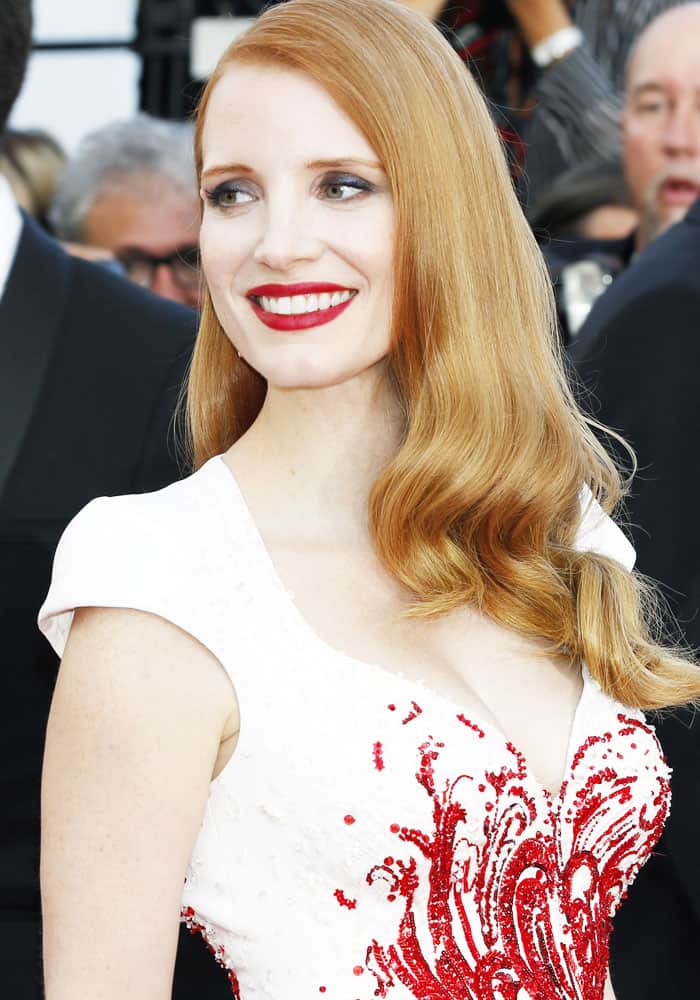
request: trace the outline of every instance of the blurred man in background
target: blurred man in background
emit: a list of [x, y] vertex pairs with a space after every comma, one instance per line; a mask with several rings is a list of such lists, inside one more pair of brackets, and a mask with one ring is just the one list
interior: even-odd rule
[[200, 290], [198, 258], [199, 200], [193, 156], [193, 130], [189, 124], [164, 121], [142, 114], [131, 120], [113, 123], [85, 137], [65, 167], [48, 216], [57, 237], [68, 244], [71, 252], [91, 257], [91, 250], [82, 251], [81, 246], [108, 251], [120, 263], [131, 280], [165, 298], [195, 307], [199, 306]]
[[[55, 545], [69, 519], [93, 496], [156, 489], [179, 477], [179, 469], [168, 443], [168, 430], [195, 336], [196, 317], [191, 311], [159, 299], [96, 265], [69, 256], [27, 216], [20, 213], [8, 183], [0, 176], [0, 539], [0, 633], [2, 644], [0, 772], [0, 994], [19, 1000], [42, 1000], [39, 878], [38, 874], [40, 773], [48, 708], [57, 668], [56, 658], [36, 628], [36, 613], [47, 591]], [[21, 85], [31, 43], [31, 0], [2, 0], [0, 7], [0, 135]], [[213, 1000], [231, 996], [227, 979], [199, 940], [183, 934], [175, 981], [175, 1000]]]
[[[566, 178], [564, 174], [540, 200], [529, 211], [554, 278], [565, 341], [587, 333], [582, 324], [596, 298], [609, 287], [611, 282], [652, 239], [683, 217], [700, 192], [700, 26], [700, 6], [697, 2], [678, 5], [655, 18], [642, 32], [630, 54], [621, 119], [622, 165], [632, 206], [640, 221], [629, 238], [620, 240], [578, 240], [568, 233], [563, 237], [542, 227], [543, 210]], [[601, 198], [605, 192], [605, 167], [600, 160]], [[588, 173], [596, 170], [595, 162], [588, 161]], [[578, 200], [572, 190], [570, 200], [573, 205]]]
[[[696, 445], [700, 427], [700, 200], [684, 218], [646, 248], [596, 304], [571, 352], [588, 391], [583, 406], [589, 409], [594, 396], [593, 416], [618, 431], [634, 446], [639, 466], [626, 505], [641, 572], [664, 584], [664, 591], [689, 644], [700, 650], [700, 521], [698, 517], [699, 476]], [[672, 771], [673, 804], [667, 825], [652, 857], [639, 874], [616, 917], [611, 946], [611, 972], [617, 1000], [660, 1000], [667, 997], [694, 998], [700, 995], [697, 952], [700, 941], [700, 721], [693, 712], [675, 712], [653, 720]]]
[[[700, 3], [693, 2], [666, 13], [650, 25], [633, 53], [629, 69], [623, 131], [627, 177], [634, 196], [646, 210], [646, 221], [633, 243], [641, 251], [595, 306], [570, 351], [588, 391], [596, 400], [594, 416], [627, 438], [636, 451], [639, 468], [626, 503], [640, 570], [660, 582], [689, 644], [700, 649], [700, 522], [697, 511], [700, 488], [696, 457], [700, 420], [700, 199], [700, 105]], [[697, 997], [700, 993], [697, 962], [700, 928], [700, 723], [692, 712], [677, 712], [656, 721], [657, 733], [672, 769], [672, 813], [654, 855], [639, 875], [617, 917], [611, 945], [611, 973], [618, 1000], [655, 1000], [662, 997]]]
[[[630, 63], [624, 123], [625, 163], [630, 186], [637, 199], [646, 203], [656, 233], [672, 226], [691, 209], [685, 224], [644, 249], [647, 234], [638, 230], [633, 245], [642, 250], [590, 314], [570, 352], [600, 398], [604, 422], [630, 436], [639, 453], [640, 473], [629, 502], [641, 570], [686, 595], [700, 555], [687, 547], [688, 520], [696, 504], [695, 492], [687, 487], [692, 480], [691, 441], [678, 445], [684, 432], [695, 434], [698, 368], [683, 361], [685, 354], [694, 356], [696, 342], [700, 343], [697, 311], [700, 304], [700, 244], [698, 226], [700, 216], [700, 98], [700, 2], [693, 2], [662, 15], [644, 33]], [[658, 479], [658, 469], [675, 452], [679, 463]], [[691, 408], [685, 419], [672, 416], [684, 399]], [[669, 520], [666, 512], [685, 502], [684, 516]], [[689, 378], [688, 391], [678, 395], [677, 384]], [[648, 351], [658, 358], [647, 365], [643, 355]], [[693, 639], [700, 646], [700, 630]]]
[[642, 224], [636, 234], [635, 249], [640, 250], [657, 235], [682, 218], [700, 193], [700, 3], [688, 3], [677, 7], [654, 20], [640, 37], [631, 55], [627, 76], [622, 128], [625, 173], [633, 200], [642, 214]]
[[457, 0], [401, 0], [406, 5], [427, 14], [446, 30], [448, 38], [476, 75], [491, 101], [494, 115], [510, 152], [512, 166], [522, 201], [527, 205], [534, 203], [560, 174], [592, 157], [607, 160], [619, 157], [621, 94], [629, 54], [640, 32], [655, 17], [683, 0]]

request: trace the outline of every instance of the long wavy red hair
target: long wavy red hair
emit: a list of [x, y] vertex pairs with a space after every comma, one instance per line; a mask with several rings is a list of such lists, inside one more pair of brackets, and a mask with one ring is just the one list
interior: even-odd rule
[[[387, 371], [405, 414], [405, 433], [399, 450], [373, 487], [368, 513], [377, 551], [387, 570], [415, 596], [411, 614], [438, 615], [469, 602], [510, 629], [547, 639], [551, 652], [584, 659], [605, 690], [629, 705], [651, 708], [687, 702], [700, 696], [700, 670], [651, 637], [644, 583], [609, 558], [572, 547], [581, 516], [580, 491], [584, 482], [610, 511], [622, 495], [619, 474], [575, 404], [562, 367], [549, 276], [512, 188], [502, 148], [481, 93], [459, 58], [428, 20], [391, 0], [290, 0], [267, 10], [223, 55], [202, 97], [197, 117], [196, 160], [201, 172], [203, 127], [211, 92], [232, 63], [272, 64], [303, 73], [320, 84], [367, 138], [384, 166], [393, 196], [396, 231], [393, 332]], [[254, 422], [265, 397], [265, 380], [237, 357], [206, 293], [188, 389], [187, 410], [195, 465], [227, 449]]]

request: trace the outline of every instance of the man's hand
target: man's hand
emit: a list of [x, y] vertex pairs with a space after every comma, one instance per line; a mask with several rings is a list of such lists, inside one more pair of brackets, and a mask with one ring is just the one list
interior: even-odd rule
[[527, 46], [531, 49], [545, 38], [562, 29], [572, 26], [573, 22], [569, 10], [570, 5], [562, 0], [505, 0], [506, 5], [517, 23], [521, 34]]

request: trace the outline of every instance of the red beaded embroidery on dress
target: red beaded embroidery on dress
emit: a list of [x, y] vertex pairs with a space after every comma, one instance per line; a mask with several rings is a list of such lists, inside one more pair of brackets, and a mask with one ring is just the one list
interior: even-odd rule
[[[589, 737], [575, 754], [559, 795], [554, 797], [531, 779], [524, 756], [507, 743], [512, 763], [486, 775], [477, 790], [484, 793], [483, 841], [475, 842], [466, 829], [470, 818], [463, 802], [464, 782], [474, 787], [474, 778], [466, 774], [439, 784], [434, 771], [445, 744], [431, 739], [419, 746], [416, 779], [432, 802], [433, 830], [429, 833], [392, 824], [399, 841], [417, 848], [427, 865], [390, 857], [367, 873], [367, 883], [387, 891], [387, 901], [403, 907], [395, 941], [371, 941], [365, 962], [377, 981], [376, 996], [386, 997], [398, 983], [420, 1000], [515, 1000], [525, 994], [535, 1000], [601, 1000], [605, 985], [611, 920], [625, 889], [656, 843], [667, 813], [671, 790], [664, 770], [650, 767], [657, 793], [641, 803], [631, 792], [637, 776], [617, 773], [613, 764], [607, 765], [614, 739], [643, 737], [658, 747], [651, 730], [641, 721], [618, 714], [618, 733]], [[427, 926], [428, 936], [418, 934], [419, 926]]]
[[[582, 664], [583, 691], [574, 721], [565, 786], [555, 798], [540, 787], [523, 758], [484, 722], [466, 717], [457, 704], [418, 682], [334, 651], [304, 622], [273, 567], [241, 493], [222, 460], [215, 457], [190, 477], [157, 493], [93, 501], [78, 517], [60, 543], [52, 587], [42, 612], [43, 626], [61, 656], [76, 607], [94, 603], [156, 614], [193, 636], [219, 660], [235, 688], [243, 719], [235, 755], [211, 785], [204, 817], [187, 869], [182, 902], [189, 929], [203, 934], [242, 1000], [377, 1000], [601, 1000], [611, 915], [661, 829], [668, 802], [668, 774], [658, 744], [639, 713], [627, 711], [602, 691]], [[630, 546], [584, 488], [576, 549], [596, 551], [632, 568]]]

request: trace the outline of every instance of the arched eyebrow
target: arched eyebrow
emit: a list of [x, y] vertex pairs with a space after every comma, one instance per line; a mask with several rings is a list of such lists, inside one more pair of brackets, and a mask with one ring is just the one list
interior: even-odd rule
[[[378, 161], [351, 157], [313, 160], [304, 164], [304, 169], [311, 171], [322, 169], [344, 169], [356, 167], [373, 169], [379, 171], [383, 171], [382, 165]], [[202, 180], [226, 174], [238, 174], [251, 175], [255, 173], [254, 169], [248, 165], [240, 163], [232, 163], [213, 166], [202, 171]]]
[[250, 175], [254, 173], [253, 169], [249, 166], [239, 163], [229, 163], [220, 165], [202, 170], [202, 180], [208, 178], [230, 173]]
[[381, 164], [375, 160], [370, 160], [348, 157], [349, 158], [315, 160], [306, 164], [306, 169], [312, 170], [321, 169], [337, 169], [350, 166], [368, 167], [380, 171], [383, 169]]

